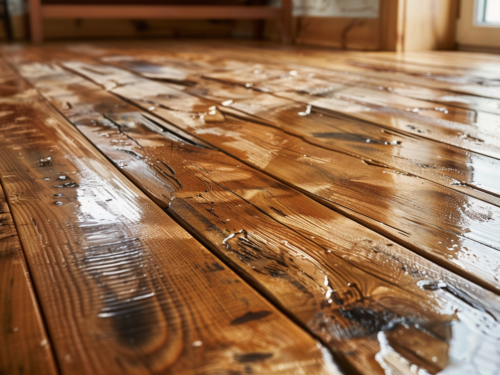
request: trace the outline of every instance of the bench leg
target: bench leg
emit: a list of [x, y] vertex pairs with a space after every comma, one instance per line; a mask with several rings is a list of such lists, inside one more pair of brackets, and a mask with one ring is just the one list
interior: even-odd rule
[[29, 0], [29, 9], [30, 29], [31, 41], [34, 43], [39, 43], [43, 41], [43, 35], [42, 20], [41, 7], [40, 0]]
[[6, 36], [8, 41], [12, 41], [13, 39], [13, 33], [10, 16], [8, 2], [9, 1], [5, 0], [3, 2], [3, 8], [4, 6], [3, 12]]
[[282, 0], [281, 19], [281, 39], [283, 44], [288, 44], [292, 43], [292, 0]]

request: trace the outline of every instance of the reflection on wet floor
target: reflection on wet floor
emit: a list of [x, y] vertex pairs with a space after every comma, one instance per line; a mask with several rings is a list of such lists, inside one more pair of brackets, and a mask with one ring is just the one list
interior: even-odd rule
[[[304, 373], [337, 373], [331, 354], [343, 372], [421, 374], [499, 373], [500, 265], [500, 187], [495, 99], [472, 97], [479, 85], [494, 91], [486, 76], [468, 75], [458, 69], [447, 75], [438, 70], [430, 76], [411, 66], [368, 61], [345, 64], [382, 73], [385, 69], [412, 79], [389, 82], [382, 76], [314, 68], [259, 64], [193, 52], [136, 52], [127, 49], [93, 50], [93, 61], [80, 52], [54, 48], [52, 65], [41, 63], [21, 50], [11, 53], [21, 73], [78, 131], [124, 175], [108, 179], [93, 157], [61, 157], [60, 152], [28, 156], [39, 168], [37, 183], [43, 184], [51, 210], [60, 210], [73, 219], [64, 221], [64, 227], [74, 238], [68, 241], [75, 250], [67, 268], [80, 273], [84, 284], [97, 285], [84, 308], [84, 316], [92, 316], [100, 336], [113, 335], [127, 351], [153, 346], [146, 354], [159, 367], [175, 366], [177, 355], [183, 364], [194, 356], [180, 353], [206, 347], [209, 335], [218, 335], [211, 347], [218, 363], [228, 356], [232, 373], [292, 369]], [[229, 288], [245, 284], [228, 275], [230, 267], [301, 326], [306, 332], [324, 345], [292, 352], [305, 354], [292, 363], [282, 361], [271, 343], [244, 350], [228, 330], [251, 326], [258, 330], [245, 333], [245, 345], [257, 336], [266, 341], [270, 331], [259, 326], [278, 313], [273, 307]], [[183, 227], [221, 259], [199, 262], [193, 268], [158, 266], [158, 260], [164, 253], [180, 251], [195, 263], [202, 248], [171, 248], [154, 218], [159, 217], [151, 203], [141, 211], [140, 193], [122, 180], [126, 177]], [[187, 280], [190, 289], [198, 275], [209, 275], [196, 299], [187, 292], [178, 294], [162, 279]], [[228, 299], [209, 304], [199, 295], [210, 294], [211, 288], [236, 301], [230, 319], [221, 318]], [[31, 136], [29, 127], [21, 126], [4, 138], [13, 144]], [[194, 311], [182, 308], [184, 298], [193, 310], [201, 303], [208, 317], [197, 321]], [[437, 90], [411, 84], [416, 78], [439, 83]], [[185, 347], [182, 335], [191, 335], [191, 326], [205, 339], [191, 337]], [[468, 94], [458, 95], [446, 91], [452, 84]], [[162, 249], [152, 249], [152, 240], [162, 242]], [[286, 358], [289, 347], [278, 342]], [[158, 359], [163, 352], [173, 356], [167, 360]], [[292, 327], [274, 328], [283, 334]], [[61, 161], [76, 168], [60, 168]]]

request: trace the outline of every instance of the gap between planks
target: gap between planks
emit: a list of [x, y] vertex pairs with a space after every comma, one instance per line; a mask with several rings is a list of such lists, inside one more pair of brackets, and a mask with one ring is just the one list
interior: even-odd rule
[[[337, 372], [335, 365], [313, 339], [265, 301], [234, 274], [218, 264], [215, 257], [201, 246], [111, 166], [66, 120], [29, 90], [20, 90], [18, 97], [2, 98], [0, 105], [23, 113], [15, 128], [3, 129], [2, 160], [3, 168], [12, 168], [27, 185], [22, 187], [2, 175], [2, 181], [15, 199], [11, 203], [23, 244], [27, 245], [27, 257], [42, 305], [62, 373], [117, 373], [125, 368], [134, 373], [147, 373], [152, 366], [180, 373], [194, 373], [202, 366], [207, 370], [225, 366], [228, 371], [246, 371], [249, 367], [268, 373], [281, 372], [280, 368], [323, 374]], [[108, 255], [100, 250], [101, 245], [108, 246], [114, 256], [99, 267], [110, 272], [121, 266], [113, 260], [117, 255], [132, 267], [146, 266], [147, 274], [139, 275], [143, 270], [136, 268], [128, 278], [134, 283], [144, 280], [147, 295], [126, 292], [131, 287], [111, 279], [106, 273], [92, 268], [93, 262]], [[113, 328], [113, 320], [133, 305], [139, 296], [144, 309], [132, 315], [144, 335], [133, 327]], [[106, 208], [105, 222], [97, 225], [87, 216], [100, 209], [96, 206], [76, 216], [73, 210], [82, 210], [82, 204], [92, 204], [96, 196], [84, 189], [95, 189], [102, 209]], [[52, 252], [42, 244], [35, 244], [38, 230], [60, 253]], [[52, 236], [65, 235], [64, 221], [73, 228], [64, 247]], [[7, 149], [22, 139], [18, 144], [28, 161], [24, 161]], [[171, 274], [173, 264], [176, 271], [192, 276], [186, 285]], [[51, 267], [38, 258], [42, 253], [56, 262], [63, 262], [63, 267]], [[108, 215], [119, 215], [127, 207], [133, 215], [123, 216], [120, 221], [112, 221]], [[209, 291], [226, 280], [231, 281], [215, 294]], [[102, 306], [101, 302], [91, 303], [95, 294], [98, 300], [111, 300], [111, 306]], [[162, 234], [161, 242], [169, 244], [169, 252], [161, 251], [158, 234]], [[114, 294], [132, 293], [128, 298], [113, 298]], [[265, 313], [254, 317], [248, 306]], [[148, 212], [147, 216], [138, 221], [135, 213]], [[63, 190], [54, 190], [53, 183], [60, 181]], [[195, 299], [197, 304], [184, 304], [187, 297]], [[130, 258], [132, 250], [140, 255], [140, 260]], [[49, 148], [53, 150], [51, 158], [43, 157]], [[77, 282], [66, 280], [72, 273], [77, 277]], [[27, 135], [37, 132], [36, 143]], [[87, 225], [91, 231], [86, 235], [81, 232]], [[62, 313], [60, 304], [73, 314]], [[140, 201], [137, 207], [131, 198], [135, 196]], [[164, 344], [162, 338], [168, 330], [168, 340]], [[57, 169], [70, 173], [57, 176]], [[62, 293], [65, 297], [54, 300], [54, 296]], [[119, 200], [119, 208], [113, 206], [113, 200]], [[146, 313], [151, 317], [146, 320], [139, 318]], [[119, 246], [124, 240], [127, 253]], [[106, 236], [106, 241], [99, 241], [98, 235]], [[135, 222], [124, 229], [123, 223]], [[64, 192], [54, 198], [52, 192]], [[119, 362], [112, 360], [120, 352]], [[29, 205], [41, 207], [30, 211]], [[29, 215], [36, 215], [36, 220], [29, 220]], [[202, 309], [203, 313], [196, 314], [193, 310]], [[206, 266], [215, 270], [204, 272]], [[34, 190], [29, 189], [30, 184], [36, 185]], [[52, 220], [45, 224], [47, 215]], [[70, 261], [75, 256], [85, 257]], [[15, 193], [24, 197], [20, 201]], [[95, 285], [87, 290], [86, 285]], [[74, 287], [81, 288], [78, 294]]]

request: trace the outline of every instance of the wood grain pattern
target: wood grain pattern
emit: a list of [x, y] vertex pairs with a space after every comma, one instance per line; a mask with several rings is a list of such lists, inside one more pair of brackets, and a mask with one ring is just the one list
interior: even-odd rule
[[[291, 313], [344, 358], [348, 364], [360, 372], [380, 373], [383, 366], [394, 366], [385, 362], [385, 354], [377, 354], [387, 334], [392, 353], [431, 373], [441, 370], [451, 358], [447, 357], [449, 339], [445, 338], [449, 319], [443, 311], [459, 310], [477, 314], [477, 309], [465, 304], [455, 305], [457, 292], [466, 286], [462, 280], [405, 249], [339, 215], [305, 196], [217, 151], [194, 143], [181, 131], [102, 90], [92, 89], [88, 82], [64, 70], [45, 65], [26, 65], [20, 69], [75, 126], [156, 202], [187, 227], [271, 299]], [[473, 286], [475, 303], [489, 301], [488, 311], [497, 309], [498, 297]], [[436, 291], [426, 287], [438, 279], [450, 286], [436, 305]], [[86, 71], [102, 72], [102, 68], [87, 67]], [[460, 335], [452, 322], [451, 336]], [[459, 367], [466, 368], [470, 365], [462, 361]], [[466, 288], [469, 294], [472, 288], [469, 283]]]
[[[308, 106], [307, 95], [293, 95], [294, 98], [304, 100], [303, 104], [255, 91], [244, 90], [214, 82], [200, 81], [197, 86], [186, 91], [213, 100], [218, 103], [226, 103], [224, 107], [233, 108], [251, 116], [258, 121], [278, 127], [289, 133], [302, 137], [310, 143], [333, 150], [344, 152], [360, 157], [368, 163], [377, 163], [381, 166], [389, 166], [402, 172], [418, 176], [493, 204], [500, 206], [500, 182], [495, 176], [495, 171], [500, 170], [500, 161], [494, 158], [441, 143], [413, 137], [373, 124]], [[299, 91], [303, 86], [299, 86], [292, 89]], [[321, 91], [321, 86], [316, 87]]]
[[[277, 99], [256, 91], [244, 90], [214, 82], [198, 81], [197, 86], [190, 91], [219, 102], [232, 101], [228, 106], [258, 117], [263, 121], [274, 124], [289, 132], [308, 137], [308, 141], [338, 150], [341, 149], [355, 155], [361, 155], [372, 161], [393, 167], [433, 181], [497, 205], [500, 188], [498, 179], [490, 178], [499, 167], [497, 159], [471, 152], [467, 152], [447, 145], [441, 145], [385, 130], [365, 122], [357, 122], [352, 119], [312, 112], [306, 117], [296, 115], [305, 111], [304, 107], [289, 101]], [[276, 83], [265, 81], [255, 89], [266, 91], [276, 91], [307, 104], [315, 101], [315, 96], [323, 96], [330, 91], [334, 91], [336, 85], [329, 81], [302, 76], [301, 80], [283, 70], [274, 74], [287, 76]], [[439, 107], [432, 103], [404, 101], [406, 108], [418, 108], [419, 115], [435, 118], [446, 114], [446, 120], [481, 126], [490, 131], [494, 131], [499, 120], [498, 116], [490, 116], [482, 112], [460, 113], [460, 109]], [[377, 91], [363, 91], [357, 96], [364, 97], [376, 95], [380, 99], [381, 82], [367, 82], [351, 75], [343, 76], [344, 84], [373, 88]], [[129, 69], [140, 72], [156, 69], [158, 65], [130, 59], [119, 61]], [[252, 81], [252, 77], [238, 75], [240, 83], [246, 79]], [[493, 112], [499, 103], [491, 103], [489, 107]], [[340, 87], [344, 94], [351, 89]], [[390, 147], [404, 142], [404, 146]], [[154, 78], [162, 78], [159, 72]], [[476, 121], [467, 120], [472, 116]], [[425, 97], [425, 92], [420, 92], [421, 96]], [[290, 91], [298, 93], [293, 95]]]
[[[297, 115], [306, 111], [305, 106], [288, 100], [273, 97], [257, 90], [285, 92], [281, 96], [290, 96], [297, 100], [302, 100], [307, 105], [309, 100], [314, 101], [315, 96], [324, 96], [326, 92], [335, 90], [329, 81], [304, 77], [300, 80], [283, 72], [286, 77], [275, 83], [263, 83], [264, 86], [257, 85], [256, 90], [249, 90], [225, 84], [198, 79], [195, 87], [186, 90], [196, 95], [201, 96], [256, 117], [260, 121], [277, 126], [298, 136], [307, 137], [308, 142], [366, 158], [367, 162], [379, 163], [438, 183], [496, 205], [500, 205], [500, 181], [494, 177], [494, 172], [500, 168], [498, 159], [446, 145], [412, 137], [350, 118], [330, 113], [319, 113], [315, 110], [310, 110], [308, 116]], [[167, 71], [167, 66], [129, 58], [120, 60], [109, 58], [116, 64], [149, 76], [151, 71], [155, 72], [152, 78], [162, 79], [162, 71]], [[421, 113], [431, 112], [429, 116], [452, 113], [456, 114], [457, 119], [466, 122], [467, 116], [455, 109], [439, 107], [429, 102], [426, 110], [420, 106]], [[354, 85], [370, 86], [356, 77]], [[481, 117], [481, 123], [485, 125], [488, 119]], [[474, 118], [485, 114], [476, 112]], [[493, 120], [499, 121], [496, 115], [491, 115]], [[489, 126], [494, 130], [494, 125], [490, 122]], [[371, 93], [367, 91], [362, 96], [366, 96]], [[196, 78], [191, 76], [191, 83]], [[298, 94], [293, 95], [290, 91]]]
[[[225, 43], [190, 44], [178, 42], [169, 48], [159, 48], [153, 44], [134, 44], [134, 55], [139, 51], [144, 56], [156, 56], [166, 54], [172, 55], [184, 50], [188, 50], [192, 53], [205, 54], [258, 63], [274, 63], [278, 62], [287, 64], [291, 70], [306, 66], [327, 69], [332, 73], [336, 71], [345, 72], [360, 76], [364, 79], [382, 80], [388, 86], [403, 84], [418, 88], [424, 87], [430, 90], [445, 91], [450, 95], [458, 97], [473, 98], [480, 101], [486, 101], [496, 98], [493, 103], [498, 102], [499, 91], [495, 86], [495, 82], [498, 77], [498, 58], [491, 54], [475, 54], [456, 52], [410, 52], [397, 54], [385, 52], [360, 53], [316, 50], [297, 47], [293, 49], [281, 50], [265, 44], [257, 45], [229, 45]], [[403, 62], [406, 69], [406, 74], [401, 71], [393, 69], [395, 62]], [[111, 55], [124, 48], [116, 44], [106, 52]], [[474, 82], [476, 87], [469, 92], [462, 86], [468, 82]], [[367, 62], [375, 65], [376, 69], [363, 68], [358, 62]], [[484, 81], [489, 78], [490, 82]]]
[[[153, 50], [140, 45], [125, 49], [115, 46], [93, 51], [93, 55], [103, 55], [102, 61], [132, 70], [146, 77], [164, 80], [187, 80], [187, 74], [198, 76], [209, 72], [242, 68], [249, 65], [242, 60], [223, 58], [224, 54], [218, 49], [213, 52], [208, 53], [197, 45], [198, 52], [185, 52], [181, 50]], [[376, 75], [368, 75], [362, 72], [348, 72], [332, 70], [326, 71], [311, 70], [310, 66], [307, 72], [315, 74], [316, 78], [329, 79], [329, 84], [323, 83], [328, 86], [334, 83], [373, 89], [378, 93], [382, 92], [442, 104], [450, 106], [448, 116], [454, 116], [453, 120], [467, 124], [484, 122], [477, 117], [488, 117], [485, 112], [489, 113], [500, 114], [500, 100], [479, 96], [462, 94], [434, 88], [430, 85], [424, 87], [425, 81], [417, 84], [410, 84], [390, 78], [381, 79]], [[382, 64], [388, 61], [403, 61], [426, 68], [426, 73], [428, 69], [445, 68], [447, 72], [457, 68], [452, 65], [457, 63], [457, 59], [436, 59], [434, 54], [432, 58], [422, 53], [390, 55], [382, 53], [375, 54], [365, 53], [364, 58], [368, 56]], [[331, 67], [331, 63], [317, 64], [323, 60], [317, 57], [318, 51], [307, 50], [307, 54], [303, 52], [297, 53], [300, 60], [294, 59], [294, 55], [288, 51], [286, 56], [288, 60], [302, 63], [306, 62], [321, 67]], [[495, 69], [495, 64], [486, 65], [481, 63], [476, 70], [461, 68], [460, 75], [472, 73], [480, 76], [485, 69], [490, 74], [500, 71]], [[245, 49], [238, 52], [259, 64], [256, 54], [261, 59], [260, 64], [270, 57], [266, 55], [266, 50], [259, 50], [258, 54]], [[287, 73], [292, 70], [299, 71], [305, 67], [289, 63], [278, 72], [277, 76]], [[344, 56], [339, 60], [355, 60], [359, 54], [345, 53], [332, 56]], [[455, 107], [471, 109], [460, 116], [453, 112]], [[184, 78], [180, 75], [169, 74], [175, 65], [176, 72], [184, 72]], [[60, 55], [62, 50], [56, 49], [55, 53]], [[469, 62], [470, 58], [461, 56], [465, 61]], [[250, 71], [260, 70], [258, 66]], [[445, 54], [441, 52], [437, 56], [441, 57]], [[202, 61], [204, 65], [194, 65]], [[430, 115], [423, 111], [420, 115]], [[274, 52], [280, 57], [279, 50]], [[280, 69], [275, 64], [273, 69]], [[330, 53], [329, 61], [333, 61]], [[256, 77], [252, 76], [250, 83]]]
[[381, 41], [380, 50], [385, 51], [396, 51], [400, 52], [426, 50], [450, 50], [455, 48], [455, 26], [458, 8], [458, 0], [381, 0], [380, 5], [380, 25]]
[[[413, 60], [402, 55], [334, 54], [318, 51], [260, 49], [236, 46], [232, 49], [221, 43], [212, 42], [205, 44], [174, 43], [166, 47], [157, 45], [117, 47], [107, 45], [4, 49], [4, 53], [24, 77], [144, 193], [255, 288], [330, 349], [346, 373], [497, 373], [499, 369], [497, 344], [500, 339], [498, 281], [499, 262], [497, 237], [499, 216], [495, 179], [498, 160], [489, 156], [496, 144], [497, 99], [480, 97], [464, 102], [469, 96], [427, 86], [432, 82], [418, 79], [412, 84], [365, 72], [349, 63], [353, 60], [425, 70], [425, 54], [414, 54]], [[454, 55], [444, 55], [431, 64], [438, 76], [447, 71], [458, 77], [484, 76], [494, 80], [494, 60], [486, 57], [470, 58], [471, 66], [456, 64]], [[18, 92], [14, 105], [34, 106], [51, 118], [59, 119], [58, 113], [32, 99], [37, 94], [9, 72], [6, 95]], [[392, 121], [405, 121], [401, 113], [405, 106], [419, 108], [416, 119], [434, 132], [426, 136], [393, 127]], [[481, 156], [466, 142], [457, 147], [448, 143], [462, 129], [480, 131], [490, 139]], [[262, 349], [247, 356], [239, 353], [232, 360], [254, 364], [255, 370], [267, 373], [268, 351]], [[246, 313], [233, 318], [232, 323], [266, 322], [273, 315], [247, 308]], [[340, 112], [348, 107], [376, 115], [368, 122]], [[201, 265], [221, 283], [222, 262]], [[457, 100], [439, 112], [436, 97], [451, 95]], [[294, 61], [345, 69], [350, 73], [289, 64]], [[285, 373], [302, 371], [282, 362], [277, 367]], [[233, 332], [213, 343], [216, 353]], [[449, 185], [456, 176], [473, 186]], [[298, 367], [312, 364], [305, 353]], [[321, 92], [323, 87], [333, 88], [331, 97]], [[186, 367], [181, 358], [172, 372]], [[285, 63], [258, 62], [274, 58]], [[308, 108], [312, 101], [328, 100]], [[488, 292], [470, 280], [498, 293]], [[232, 371], [248, 371], [247, 366]], [[135, 71], [148, 79], [129, 73]]]
[[[165, 79], [174, 79], [168, 74], [169, 66], [174, 65], [178, 71], [189, 71], [191, 82], [196, 79], [189, 67], [194, 59], [207, 62], [199, 69], [205, 72], [225, 70], [230, 73], [213, 73], [208, 75], [217, 78], [222, 78], [243, 85], [252, 84], [255, 89], [266, 91], [277, 90], [277, 94], [296, 100], [312, 104], [318, 108], [355, 117], [414, 136], [422, 137], [456, 146], [498, 158], [500, 154], [499, 148], [500, 124], [499, 117], [491, 115], [499, 112], [500, 100], [465, 95], [406, 84], [402, 82], [346, 72], [331, 70], [319, 70], [297, 66], [269, 64], [247, 64], [247, 69], [234, 70], [244, 62], [232, 59], [226, 60], [209, 55], [197, 53], [154, 53], [151, 60], [151, 52], [140, 52], [131, 52], [143, 56], [139, 59], [109, 55], [120, 50], [108, 51], [108, 56], [102, 61], [119, 65], [138, 72], [150, 78]], [[295, 76], [287, 75], [290, 71], [296, 72]], [[106, 54], [106, 50], [101, 50], [101, 54]]]
[[179, 226], [122, 175], [57, 112], [31, 89], [1, 99], [0, 106], [4, 115], [0, 129], [0, 163], [1, 177], [41, 304], [61, 371], [65, 374], [142, 374], [149, 373], [182, 374], [205, 373], [280, 373], [339, 374], [335, 364], [326, 350], [259, 295]]
[[[374, 165], [367, 165], [358, 159], [313, 145], [271, 127], [235, 118], [215, 117], [213, 122], [204, 119], [213, 103], [188, 95], [169, 86], [141, 79], [116, 68], [94, 66], [73, 62], [64, 65], [99, 82], [113, 92], [134, 102], [147, 109], [152, 108], [154, 113], [190, 133], [302, 191], [325, 204], [452, 270], [493, 290], [497, 290], [499, 286], [496, 231], [498, 207], [474, 199], [427, 181]], [[23, 74], [29, 75], [29, 67]]]
[[[370, 53], [332, 53], [298, 48], [293, 51], [282, 51], [270, 48], [247, 47], [242, 45], [229, 48], [228, 44], [212, 44], [210, 50], [221, 56], [258, 62], [268, 61], [273, 62], [293, 63], [332, 70], [348, 71], [390, 81], [395, 80], [408, 83], [462, 94], [499, 99], [500, 95], [497, 82], [499, 76], [491, 76], [491, 72], [498, 72], [497, 59], [495, 55], [462, 53], [458, 52], [418, 52], [399, 54], [391, 54], [387, 52], [379, 53], [374, 52]], [[414, 64], [407, 64], [416, 57], [420, 56], [419, 67]], [[210, 52], [205, 49], [199, 47], [194, 50]], [[380, 61], [381, 57], [392, 60], [393, 61]], [[445, 68], [436, 71], [435, 67]]]
[[[229, 82], [244, 85], [291, 99], [305, 102], [314, 107], [364, 120], [409, 134], [448, 144], [496, 158], [500, 158], [500, 121], [498, 116], [486, 114], [477, 116], [475, 112], [465, 109], [450, 109], [430, 102], [407, 98], [392, 94], [389, 90], [359, 88], [348, 79], [343, 81], [334, 73], [298, 70], [295, 75], [288, 76], [289, 70], [272, 66], [270, 70], [265, 65], [250, 67], [244, 70], [231, 73], [212, 73], [206, 76]], [[319, 79], [312, 79], [310, 74], [319, 75]], [[252, 74], [259, 69], [261, 74]], [[324, 74], [327, 78], [322, 80]]]
[[51, 349], [51, 343], [45, 331], [38, 304], [36, 300], [18, 235], [3, 191], [0, 185], [0, 337], [0, 374], [12, 375], [31, 374], [56, 375], [57, 371]]
[[380, 23], [379, 19], [360, 18], [352, 17], [320, 17], [302, 16], [296, 18], [296, 32], [295, 43], [299, 45], [318, 46], [346, 50], [359, 50], [372, 51], [379, 49], [379, 33]]

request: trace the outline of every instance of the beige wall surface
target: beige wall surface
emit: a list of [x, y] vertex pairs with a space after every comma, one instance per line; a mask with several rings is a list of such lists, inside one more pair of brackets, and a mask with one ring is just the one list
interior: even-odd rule
[[475, 0], [461, 0], [460, 9], [460, 16], [457, 23], [457, 42], [460, 50], [466, 50], [500, 52], [500, 26], [491, 25], [491, 26], [480, 25], [475, 21], [476, 17], [475, 10]]

